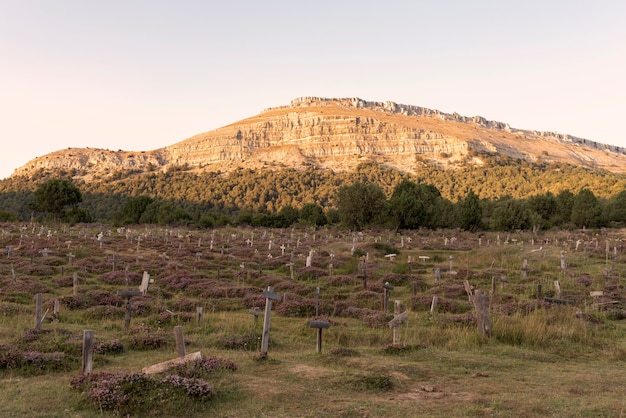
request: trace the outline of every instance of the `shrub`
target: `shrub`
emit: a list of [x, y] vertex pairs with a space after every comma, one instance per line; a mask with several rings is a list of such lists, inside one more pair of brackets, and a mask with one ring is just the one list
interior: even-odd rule
[[174, 401], [181, 394], [193, 399], [201, 401], [206, 401], [212, 398], [215, 392], [209, 383], [201, 379], [183, 377], [176, 375], [168, 375], [160, 379], [138, 373], [127, 374], [122, 372], [114, 373], [103, 372], [86, 375], [80, 375], [73, 378], [70, 383], [71, 388], [81, 391], [98, 409], [115, 411], [119, 415], [141, 415], [149, 409], [156, 409], [160, 404], [164, 406]]
[[121, 354], [124, 350], [124, 346], [117, 339], [112, 341], [99, 343], [94, 345], [93, 349], [93, 353], [106, 355], [107, 354]]
[[260, 335], [254, 334], [244, 334], [242, 335], [238, 335], [222, 337], [218, 342], [220, 346], [224, 348], [233, 350], [238, 349], [243, 349], [252, 350], [256, 349], [257, 345], [261, 338]]
[[177, 374], [183, 377], [190, 378], [199, 378], [206, 377], [206, 375], [219, 371], [237, 371], [237, 365], [233, 362], [224, 358], [202, 356], [202, 358], [197, 360], [178, 365], [176, 369]]

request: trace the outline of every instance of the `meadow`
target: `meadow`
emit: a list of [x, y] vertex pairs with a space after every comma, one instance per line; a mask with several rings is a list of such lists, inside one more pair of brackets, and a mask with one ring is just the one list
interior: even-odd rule
[[[626, 415], [623, 385], [626, 380], [625, 230], [596, 230], [498, 233], [437, 230], [351, 232], [340, 228], [237, 228], [195, 229], [141, 225], [122, 227], [91, 224], [75, 225], [1, 224], [0, 263], [0, 415], [38, 417], [143, 416], [297, 417], [518, 416], [617, 417]], [[182, 329], [186, 354], [200, 352], [201, 357], [153, 374], [142, 373], [147, 367], [181, 357], [174, 328]], [[86, 329], [93, 332], [92, 371], [84, 372], [83, 342]], [[475, 304], [477, 292], [488, 296], [487, 323]], [[311, 326], [311, 321], [328, 324], [321, 332]], [[272, 300], [272, 310], [265, 312], [267, 300]]]

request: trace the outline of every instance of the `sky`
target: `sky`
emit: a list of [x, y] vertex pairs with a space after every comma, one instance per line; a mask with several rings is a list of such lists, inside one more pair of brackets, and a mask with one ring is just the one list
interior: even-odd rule
[[135, 151], [157, 149], [257, 114], [266, 108], [284, 105], [300, 96], [355, 97], [375, 101], [391, 101], [504, 122], [515, 128], [558, 132], [603, 143], [626, 147], [624, 128], [626, 105], [626, 1], [506, 0], [375, 1], [363, 0], [271, 1], [111, 0], [0, 0], [0, 178], [5, 178], [32, 159], [60, 149], [82, 147]]

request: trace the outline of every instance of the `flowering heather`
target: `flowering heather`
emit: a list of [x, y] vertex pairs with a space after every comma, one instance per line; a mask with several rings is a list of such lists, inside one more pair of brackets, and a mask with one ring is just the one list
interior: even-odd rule
[[187, 378], [176, 375], [168, 375], [160, 381], [163, 383], [168, 384], [176, 388], [183, 389], [188, 396], [202, 400], [207, 400], [214, 396], [215, 392], [210, 384], [202, 379], [194, 378]]
[[188, 378], [200, 378], [217, 371], [225, 371], [223, 370], [233, 371], [237, 371], [237, 365], [231, 361], [226, 359], [210, 356], [211, 357], [202, 356], [202, 358], [197, 360], [178, 365], [176, 371], [180, 376]]
[[38, 293], [50, 293], [50, 288], [46, 284], [37, 279], [25, 278], [18, 278], [15, 282], [11, 281], [6, 284], [3, 288], [3, 293], [9, 294], [12, 293], [23, 293], [32, 295], [36, 295]]
[[36, 351], [20, 351], [14, 347], [7, 349], [0, 349], [0, 369], [21, 369], [26, 372], [40, 373], [48, 371], [68, 370], [67, 358], [63, 352], [58, 352], [44, 353]]
[[215, 391], [209, 383], [202, 379], [181, 377], [177, 375], [168, 375], [160, 379], [139, 373], [122, 373], [99, 372], [87, 375], [78, 375], [71, 380], [70, 385], [73, 389], [80, 390], [94, 405], [103, 410], [111, 410], [120, 415], [140, 415], [147, 409], [151, 409], [155, 405], [172, 402], [181, 393], [194, 400], [203, 401], [209, 400], [215, 395]]
[[131, 349], [139, 350], [154, 349], [158, 349], [167, 345], [167, 339], [153, 331], [148, 327], [142, 326], [130, 330], [131, 339], [129, 345]]
[[315, 300], [302, 300], [301, 298], [295, 299], [295, 295], [292, 299], [289, 299], [285, 302], [278, 304], [276, 311], [278, 314], [288, 317], [300, 317], [300, 318], [313, 316], [315, 313]]
[[219, 340], [219, 345], [226, 349], [230, 349], [232, 350], [239, 349], [243, 349], [252, 350], [256, 349], [257, 345], [260, 341], [260, 336], [255, 334], [245, 334], [241, 335], [228, 336], [224, 337]]
[[113, 271], [100, 275], [98, 279], [103, 282], [108, 284], [119, 285], [125, 285], [128, 283], [129, 286], [139, 286], [141, 283], [142, 275], [136, 272], [130, 272], [118, 270], [114, 272]]
[[124, 348], [123, 344], [119, 342], [116, 338], [115, 340], [108, 342], [102, 342], [94, 345], [93, 349], [93, 353], [106, 355], [107, 354], [118, 354], [123, 352]]

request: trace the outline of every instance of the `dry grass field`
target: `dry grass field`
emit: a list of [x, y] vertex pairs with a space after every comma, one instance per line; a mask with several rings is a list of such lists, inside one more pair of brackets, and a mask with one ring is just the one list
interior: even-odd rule
[[[303, 229], [271, 230], [244, 228], [196, 230], [139, 226], [3, 224], [0, 241], [0, 416], [57, 417], [121, 416], [320, 417], [496, 416], [505, 417], [618, 417], [626, 415], [623, 386], [626, 381], [626, 299], [625, 232], [617, 230], [531, 233], [470, 233], [455, 231], [364, 231], [358, 234], [339, 229]], [[202, 358], [155, 374], [142, 374], [143, 368], [179, 357], [174, 330], [181, 325], [187, 354], [201, 351]], [[471, 298], [478, 290], [489, 296], [488, 315], [490, 336], [477, 332], [485, 317], [478, 315]], [[94, 331], [92, 372], [82, 375], [84, 330]], [[129, 326], [125, 299], [119, 292], [139, 290], [146, 271], [150, 280], [145, 296], [131, 296]], [[263, 334], [267, 286], [281, 298], [272, 302], [269, 332]], [[322, 332], [321, 352], [317, 352], [317, 330], [309, 327], [312, 319], [330, 323]], [[36, 294], [42, 297], [40, 329], [36, 329]], [[394, 331], [388, 324], [395, 318], [400, 323]], [[260, 351], [267, 336], [268, 352]], [[250, 313], [259, 307], [260, 317]], [[386, 308], [384, 284], [388, 286]]]

